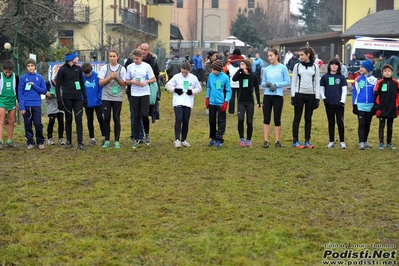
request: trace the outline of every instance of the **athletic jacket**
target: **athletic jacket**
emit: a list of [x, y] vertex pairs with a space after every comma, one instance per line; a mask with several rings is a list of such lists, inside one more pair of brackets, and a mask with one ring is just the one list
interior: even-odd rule
[[374, 93], [375, 93], [376, 115], [377, 117], [390, 118], [396, 118], [397, 116], [399, 104], [399, 81], [395, 79], [391, 78], [382, 78], [376, 83]]
[[378, 80], [373, 76], [370, 74], [366, 74], [368, 75], [362, 75], [356, 78], [352, 89], [352, 104], [356, 104], [358, 108], [359, 112], [360, 111], [370, 112], [374, 105], [374, 87]]
[[230, 84], [230, 80], [228, 76], [224, 73], [220, 71], [218, 75], [211, 73], [210, 73], [208, 77], [206, 96], [209, 100], [210, 105], [219, 106], [221, 106], [225, 101], [229, 102], [231, 98], [232, 92], [232, 90]]
[[[18, 93], [20, 108], [21, 111], [24, 111], [26, 106], [41, 106], [42, 102], [41, 95], [46, 94], [47, 90], [43, 76], [36, 73], [30, 73], [28, 72], [21, 77], [18, 88]], [[29, 82], [33, 82], [34, 84], [30, 86], [26, 86]]]

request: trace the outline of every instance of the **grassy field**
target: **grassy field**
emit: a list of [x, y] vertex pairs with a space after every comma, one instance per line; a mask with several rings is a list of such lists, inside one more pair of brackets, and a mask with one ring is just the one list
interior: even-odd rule
[[[369, 142], [375, 147], [370, 150], [359, 151], [357, 147], [357, 120], [348, 103], [345, 116], [347, 149], [325, 149], [328, 142], [327, 123], [323, 103], [314, 113], [312, 139], [315, 149], [297, 150], [290, 147], [293, 109], [286, 97], [283, 115], [282, 149], [273, 148], [263, 149], [262, 129], [263, 116], [260, 110], [255, 113], [253, 148], [239, 148], [236, 115], [228, 115], [225, 142], [222, 148], [207, 147], [209, 130], [204, 104], [205, 92], [197, 96], [192, 114], [188, 140], [193, 147], [174, 149], [174, 116], [170, 93], [163, 92], [161, 104], [161, 119], [150, 125], [152, 145], [133, 150], [129, 139], [130, 126], [127, 100], [123, 105], [121, 149], [92, 146], [85, 152], [76, 149], [76, 133], [74, 137], [75, 149], [66, 151], [61, 145], [46, 146], [45, 150], [26, 150], [23, 126], [18, 124], [14, 140], [22, 146], [18, 150], [5, 149], [1, 151], [0, 200], [0, 265], [280, 265], [321, 265], [325, 244], [393, 244], [395, 248], [383, 249], [389, 251], [396, 250], [399, 244], [398, 151], [378, 149], [377, 119], [373, 119]], [[395, 121], [393, 142], [399, 145], [399, 125]], [[86, 144], [89, 140], [86, 126], [84, 133]], [[301, 142], [303, 137], [303, 120], [300, 129]], [[42, 117], [46, 128], [48, 118]]]

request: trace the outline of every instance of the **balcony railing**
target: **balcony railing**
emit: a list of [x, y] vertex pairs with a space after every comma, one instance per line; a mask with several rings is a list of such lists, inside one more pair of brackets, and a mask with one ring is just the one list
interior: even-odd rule
[[158, 35], [158, 24], [155, 20], [154, 18], [146, 18], [130, 10], [120, 10], [122, 11], [121, 16], [122, 14], [122, 24], [143, 32], [157, 37]]

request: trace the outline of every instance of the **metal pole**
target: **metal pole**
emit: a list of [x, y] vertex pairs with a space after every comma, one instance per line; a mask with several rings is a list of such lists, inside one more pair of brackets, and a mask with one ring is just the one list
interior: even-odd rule
[[200, 47], [202, 48], [204, 47], [203, 43], [204, 39], [202, 38], [204, 38], [203, 33], [204, 35], [204, 0], [202, 0], [202, 8], [201, 23], [201, 38]]
[[100, 47], [101, 55], [101, 60], [104, 61], [104, 0], [102, 0], [101, 3], [101, 37], [100, 35], [101, 41], [101, 49]]

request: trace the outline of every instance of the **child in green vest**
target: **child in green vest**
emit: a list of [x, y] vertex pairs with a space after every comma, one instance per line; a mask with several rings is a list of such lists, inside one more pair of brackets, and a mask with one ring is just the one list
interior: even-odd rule
[[16, 112], [19, 107], [17, 101], [17, 91], [19, 80], [18, 76], [13, 72], [14, 66], [11, 60], [7, 60], [3, 62], [2, 70], [0, 77], [0, 150], [2, 150], [4, 145], [3, 142], [4, 127], [6, 115], [8, 111], [8, 124], [7, 129], [8, 129], [6, 145], [12, 148], [18, 147], [12, 140], [15, 122]]

